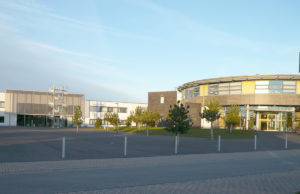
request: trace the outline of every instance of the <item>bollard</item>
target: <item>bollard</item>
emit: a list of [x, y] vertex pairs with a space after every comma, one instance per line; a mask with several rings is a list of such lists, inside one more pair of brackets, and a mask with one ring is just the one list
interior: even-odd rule
[[126, 158], [127, 154], [127, 136], [125, 136], [124, 139], [124, 155]]
[[285, 149], [288, 149], [288, 134], [286, 134], [285, 141]]
[[63, 136], [62, 141], [62, 159], [66, 158], [65, 157], [65, 136]]
[[177, 146], [178, 142], [177, 144], [178, 140], [178, 136], [175, 136], [175, 154], [179, 153], [178, 152], [177, 150]]
[[219, 134], [218, 139], [218, 152], [222, 151], [221, 150], [221, 136]]
[[257, 148], [257, 135], [255, 135], [254, 138], [254, 149], [256, 152]]

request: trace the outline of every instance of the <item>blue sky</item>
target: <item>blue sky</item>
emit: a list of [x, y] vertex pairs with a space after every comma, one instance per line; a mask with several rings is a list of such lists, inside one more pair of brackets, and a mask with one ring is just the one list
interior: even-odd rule
[[153, 91], [172, 90], [186, 82], [208, 78], [224, 76], [261, 74], [298, 74], [298, 56], [300, 41], [300, 14], [299, 10], [300, 1], [283, 1], [271, 0], [260, 1], [216, 0], [206, 1], [192, 0], [188, 1], [176, 0], [165, 1], [143, 0], [84, 1], [64, 0], [27, 1], [1, 0], [0, 5], [0, 59], [1, 73], [0, 90], [10, 89], [48, 90], [53, 84], [64, 85], [72, 92], [85, 93], [87, 99], [140, 102], [147, 102], [147, 91]]

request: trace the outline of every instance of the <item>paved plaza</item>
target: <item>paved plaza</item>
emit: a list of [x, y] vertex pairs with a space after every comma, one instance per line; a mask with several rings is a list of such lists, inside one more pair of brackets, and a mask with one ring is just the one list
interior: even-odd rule
[[293, 150], [228, 153], [221, 153], [167, 156], [149, 157], [129, 158], [98, 159], [30, 162], [0, 163], [0, 183], [1, 193], [71, 193], [75, 194], [80, 193], [86, 193], [90, 194], [101, 193], [113, 194], [118, 193], [226, 193], [252, 193], [294, 193], [300, 190], [300, 149]]
[[[62, 150], [62, 137], [66, 136], [66, 156], [65, 160], [90, 159], [117, 158], [124, 158], [124, 136], [128, 135], [127, 157], [146, 157], [174, 155], [174, 137], [170, 136], [150, 136], [131, 134], [108, 132], [91, 129], [81, 129], [77, 137], [75, 133], [75, 129], [71, 128], [62, 129], [42, 128], [0, 128], [0, 162], [55, 161], [61, 160]], [[180, 143], [178, 149], [178, 154], [194, 154], [217, 153], [217, 140], [212, 141], [208, 139], [198, 138], [188, 138], [180, 137]], [[285, 133], [259, 133], [257, 140], [257, 151], [270, 150], [285, 150]], [[221, 152], [225, 153], [254, 151], [254, 139], [221, 139]], [[300, 135], [289, 134], [288, 139], [288, 149], [300, 149]]]
[[[288, 150], [285, 150], [285, 133], [258, 133], [257, 151], [254, 151], [254, 139], [222, 139], [221, 154], [217, 150], [217, 141], [199, 138], [180, 138], [179, 154], [174, 156], [174, 137], [166, 136], [149, 136], [109, 132], [90, 129], [81, 129], [77, 137], [74, 129], [28, 128], [0, 128], [0, 183], [1, 193], [105, 193], [209, 193], [294, 193], [300, 190], [300, 136], [288, 134]], [[61, 157], [62, 136], [66, 136], [66, 157], [63, 161]], [[124, 158], [124, 136], [128, 136], [128, 155]]]

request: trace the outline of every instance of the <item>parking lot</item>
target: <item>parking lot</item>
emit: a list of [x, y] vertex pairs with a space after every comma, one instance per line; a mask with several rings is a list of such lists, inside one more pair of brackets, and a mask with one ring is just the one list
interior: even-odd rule
[[[124, 136], [127, 136], [127, 157], [144, 157], [170, 155], [174, 155], [174, 137], [170, 136], [149, 136], [101, 131], [92, 129], [80, 129], [78, 136], [76, 136], [75, 129], [71, 128], [60, 128], [56, 129], [48, 128], [10, 128], [0, 128], [0, 162], [15, 162], [38, 161], [49, 161], [62, 160], [62, 137], [65, 136], [66, 140], [66, 160], [85, 159], [118, 158], [124, 157]], [[178, 150], [178, 154], [193, 154], [214, 153], [218, 153], [218, 139], [212, 141], [208, 139], [198, 138], [186, 138], [180, 137]], [[285, 133], [260, 132], [257, 138], [257, 151], [268, 150], [285, 150]], [[252, 139], [221, 139], [221, 153], [238, 152], [245, 152], [254, 151], [254, 138]], [[288, 134], [288, 149], [300, 149], [300, 135]]]

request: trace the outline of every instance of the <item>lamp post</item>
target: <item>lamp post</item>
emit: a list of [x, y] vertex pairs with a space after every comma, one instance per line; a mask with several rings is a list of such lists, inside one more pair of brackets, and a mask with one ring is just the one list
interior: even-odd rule
[[117, 107], [117, 134], [118, 132], [118, 122], [119, 116], [118, 118], [119, 109], [119, 105], [118, 107], [119, 103], [118, 102], [116, 103]]

